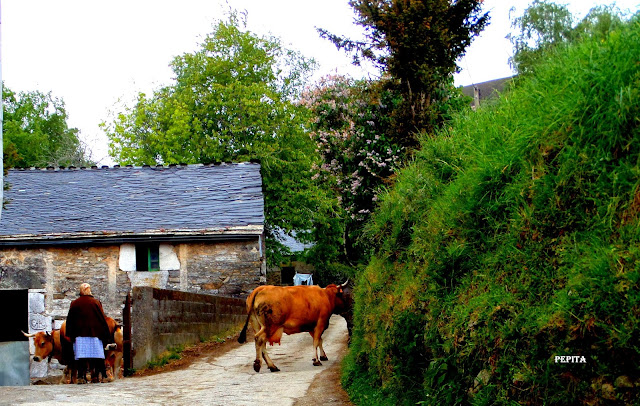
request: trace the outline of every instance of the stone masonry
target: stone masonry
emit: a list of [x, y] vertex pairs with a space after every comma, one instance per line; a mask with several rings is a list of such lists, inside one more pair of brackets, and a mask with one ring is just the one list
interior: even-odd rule
[[161, 245], [161, 270], [153, 272], [136, 272], [134, 262], [131, 268], [130, 254], [136, 250], [133, 244], [81, 246], [72, 245], [56, 247], [30, 248], [3, 248], [0, 252], [0, 289], [42, 289], [45, 293], [45, 311], [56, 320], [65, 320], [71, 301], [78, 297], [78, 285], [84, 282], [91, 283], [93, 294], [102, 302], [106, 315], [121, 321], [124, 299], [134, 286], [144, 286], [198, 293], [243, 296], [259, 285], [265, 283], [266, 276], [258, 240], [250, 241], [181, 243]]

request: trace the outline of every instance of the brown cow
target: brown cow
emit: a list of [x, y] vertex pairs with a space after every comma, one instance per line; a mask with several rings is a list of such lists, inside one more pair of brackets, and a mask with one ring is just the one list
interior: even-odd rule
[[74, 362], [73, 355], [73, 348], [72, 344], [65, 334], [66, 328], [66, 322], [63, 322], [59, 330], [53, 330], [51, 333], [47, 332], [40, 332], [29, 334], [22, 332], [26, 337], [32, 337], [34, 340], [34, 345], [35, 349], [34, 354], [33, 361], [40, 362], [47, 358], [49, 363], [53, 357], [60, 363], [58, 364], [68, 366], [65, 370], [65, 378], [70, 382], [73, 376], [73, 366]]
[[[68, 337], [66, 337], [66, 321], [64, 321], [61, 326], [60, 330], [53, 330], [51, 333], [47, 332], [40, 332], [29, 334], [22, 332], [25, 336], [34, 338], [34, 342], [35, 350], [33, 360], [39, 362], [47, 358], [50, 361], [53, 357], [62, 365], [68, 366], [65, 370], [65, 379], [67, 383], [76, 383], [78, 378], [73, 352], [73, 345]], [[122, 362], [122, 354], [123, 345], [121, 328], [114, 319], [107, 317], [107, 321], [117, 347], [112, 349], [113, 343], [105, 343], [105, 367], [117, 380], [117, 365]], [[99, 375], [101, 371], [91, 371], [92, 375]], [[102, 379], [107, 377], [105, 372]], [[87, 378], [80, 376], [81, 380]]]
[[[266, 285], [256, 288], [247, 299], [247, 319], [238, 339], [240, 343], [245, 343], [247, 326], [250, 320], [255, 334], [256, 358], [254, 362], [254, 371], [259, 372], [261, 368], [261, 358], [264, 358], [268, 368], [273, 372], [279, 371], [269, 356], [266, 350], [266, 343], [280, 343], [283, 332], [287, 334], [293, 334], [301, 332], [308, 332], [313, 338], [313, 344], [314, 352], [313, 365], [317, 366], [322, 365], [320, 361], [328, 359], [322, 347], [322, 335], [328, 326], [331, 315], [342, 313], [348, 305], [343, 299], [343, 289], [347, 283], [340, 285], [331, 284], [324, 288], [303, 285], [282, 287]], [[318, 347], [321, 351], [318, 358]]]
[[105, 348], [105, 364], [107, 376], [111, 376], [110, 380], [117, 380], [120, 375], [120, 370], [122, 365], [123, 353], [123, 331], [121, 326], [117, 324], [115, 320], [107, 316], [107, 322], [114, 341], [116, 345], [116, 349]]

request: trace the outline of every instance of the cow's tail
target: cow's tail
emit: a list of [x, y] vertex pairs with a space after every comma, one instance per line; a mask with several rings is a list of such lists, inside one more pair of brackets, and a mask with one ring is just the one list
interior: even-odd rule
[[242, 344], [246, 342], [247, 330], [248, 325], [253, 309], [254, 302], [257, 295], [257, 293], [253, 292], [255, 293], [251, 295], [250, 300], [250, 304], [248, 307], [248, 311], [247, 318], [245, 322], [244, 326], [238, 338], [238, 342]]
[[247, 330], [249, 320], [250, 316], [250, 312], [247, 317], [247, 319], [242, 330], [241, 331], [237, 341], [242, 344], [246, 342]]

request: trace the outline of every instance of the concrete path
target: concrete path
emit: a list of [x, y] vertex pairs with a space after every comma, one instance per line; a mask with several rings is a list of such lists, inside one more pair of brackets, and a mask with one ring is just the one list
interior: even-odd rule
[[260, 373], [254, 373], [255, 346], [252, 341], [213, 359], [204, 359], [192, 364], [188, 369], [169, 372], [146, 377], [125, 378], [111, 383], [75, 385], [41, 385], [22, 387], [0, 387], [0, 405], [67, 405], [71, 404], [94, 405], [187, 405], [191, 406], [210, 405], [292, 405], [295, 400], [304, 396], [314, 378], [327, 367], [341, 360], [331, 354], [342, 354], [347, 342], [346, 322], [339, 316], [333, 315], [329, 329], [323, 335], [324, 348], [329, 358], [320, 368], [312, 366], [312, 338], [307, 332], [283, 337], [281, 346], [266, 346], [272, 359], [282, 372], [272, 373], [263, 365]]

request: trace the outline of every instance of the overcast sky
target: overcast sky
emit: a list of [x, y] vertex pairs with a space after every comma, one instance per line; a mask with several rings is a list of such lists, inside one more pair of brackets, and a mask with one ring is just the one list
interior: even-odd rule
[[[172, 72], [168, 65], [174, 56], [195, 51], [203, 38], [211, 32], [215, 21], [222, 19], [229, 6], [222, 0], [0, 0], [2, 80], [13, 91], [50, 91], [66, 103], [70, 126], [80, 129], [82, 138], [89, 143], [94, 158], [101, 164], [112, 165], [112, 161], [107, 155], [107, 141], [98, 126], [119, 99], [130, 100], [140, 91], [150, 92], [159, 86], [170, 83]], [[358, 77], [368, 73], [350, 65], [350, 58], [327, 41], [319, 38], [315, 27], [325, 28], [332, 32], [354, 38], [361, 32], [353, 23], [354, 15], [346, 0], [307, 1], [303, 0], [228, 0], [236, 10], [247, 10], [249, 30], [259, 34], [270, 33], [282, 39], [283, 43], [318, 61], [321, 66], [315, 77], [331, 73], [347, 74]], [[515, 7], [513, 15], [520, 16], [531, 0], [485, 0], [484, 7], [491, 14], [491, 23], [459, 62], [462, 72], [456, 75], [456, 85], [465, 85], [512, 75], [508, 62], [512, 49], [505, 37], [510, 31], [510, 8]], [[612, 3], [607, 1], [573, 0], [557, 2], [567, 4], [574, 15], [583, 16], [595, 5]], [[618, 0], [617, 5], [624, 10], [638, 11], [640, 0]]]

